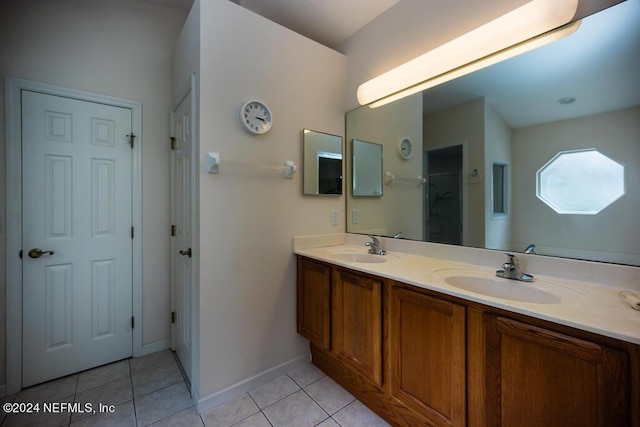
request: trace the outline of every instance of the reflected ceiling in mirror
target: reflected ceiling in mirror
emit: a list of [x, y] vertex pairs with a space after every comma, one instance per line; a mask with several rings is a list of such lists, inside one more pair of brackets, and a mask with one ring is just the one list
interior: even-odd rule
[[[418, 162], [399, 164], [394, 172], [405, 176], [420, 175], [428, 179], [422, 187], [395, 185], [385, 188], [384, 196], [365, 204], [347, 197], [347, 232], [392, 236], [400, 232], [405, 238], [430, 241], [448, 241], [437, 234], [439, 230], [458, 229], [462, 245], [520, 252], [533, 243], [538, 254], [634, 265], [640, 265], [640, 228], [637, 219], [640, 205], [640, 96], [640, 1], [626, 1], [584, 19], [576, 32], [566, 38], [379, 108], [362, 107], [347, 114], [347, 138], [374, 140], [386, 146], [383, 162], [394, 161], [394, 148], [398, 140], [411, 134], [417, 150], [423, 153]], [[560, 215], [536, 196], [536, 172], [560, 152], [594, 149], [625, 167], [626, 194], [595, 215]], [[449, 190], [442, 177], [453, 166], [428, 160], [427, 154], [451, 147], [460, 147], [462, 154], [456, 163], [461, 178], [451, 181]], [[506, 215], [493, 216], [494, 201], [493, 164], [506, 165]], [[365, 133], [367, 121], [384, 130], [383, 134]], [[408, 118], [417, 104], [420, 110], [419, 118]], [[356, 223], [352, 220], [355, 209], [360, 220]]]
[[343, 185], [343, 162], [342, 137], [340, 136], [304, 129], [303, 132], [303, 150], [304, 154], [303, 171], [303, 194], [308, 195], [341, 195]]

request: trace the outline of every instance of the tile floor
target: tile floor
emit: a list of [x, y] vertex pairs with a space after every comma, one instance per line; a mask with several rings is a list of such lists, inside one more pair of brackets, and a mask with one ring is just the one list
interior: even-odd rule
[[[9, 402], [47, 402], [90, 403], [95, 413], [68, 412], [29, 414], [12, 414], [0, 413], [0, 423], [4, 426], [122, 426], [144, 426], [271, 427], [300, 427], [309, 426], [332, 427], [373, 427], [389, 425], [358, 401], [349, 393], [311, 364], [305, 366], [280, 377], [208, 412], [198, 415], [195, 410], [185, 382], [173, 353], [168, 350], [139, 358], [123, 360], [26, 389], [15, 395], [0, 399], [1, 404]], [[114, 412], [100, 412], [98, 404], [114, 406]]]

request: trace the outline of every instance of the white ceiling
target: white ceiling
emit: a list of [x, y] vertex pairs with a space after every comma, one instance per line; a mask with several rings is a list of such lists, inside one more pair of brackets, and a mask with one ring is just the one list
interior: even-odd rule
[[398, 2], [398, 0], [231, 0], [231, 1], [296, 32], [325, 45], [335, 49], [339, 44]]
[[185, 10], [190, 10], [194, 0], [135, 0], [167, 7], [170, 7]]
[[[229, 0], [281, 25], [320, 43], [335, 49], [346, 39], [399, 1], [400, 0]], [[189, 10], [193, 4], [193, 0], [137, 0], [174, 8]]]

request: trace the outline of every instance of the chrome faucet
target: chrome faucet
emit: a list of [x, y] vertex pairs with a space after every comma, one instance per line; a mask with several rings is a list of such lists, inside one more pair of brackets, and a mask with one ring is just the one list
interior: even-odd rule
[[525, 254], [535, 254], [535, 244], [529, 244], [524, 251]]
[[381, 249], [380, 246], [381, 244], [378, 238], [374, 236], [368, 236], [373, 240], [370, 242], [366, 242], [365, 245], [369, 247], [368, 253], [373, 254], [380, 255], [384, 255], [386, 254], [386, 250]]
[[508, 279], [523, 281], [528, 282], [533, 281], [533, 276], [529, 274], [522, 272], [519, 268], [519, 263], [517, 258], [514, 254], [506, 253], [508, 257], [508, 261], [502, 265], [502, 269], [496, 271], [496, 276]]

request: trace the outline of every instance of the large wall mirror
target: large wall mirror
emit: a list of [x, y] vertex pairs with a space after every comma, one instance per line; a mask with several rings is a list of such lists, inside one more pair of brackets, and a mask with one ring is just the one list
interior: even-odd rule
[[[424, 177], [424, 184], [417, 180], [393, 181], [384, 186], [384, 194], [378, 198], [347, 197], [347, 232], [398, 236], [409, 239], [598, 261], [640, 266], [640, 59], [640, 1], [626, 1], [585, 18], [573, 34], [545, 46], [411, 96], [377, 108], [365, 106], [347, 113], [346, 140], [359, 139], [383, 144], [384, 171], [407, 177]], [[396, 146], [405, 137], [414, 142], [414, 155], [409, 160], [399, 157]]]
[[303, 132], [303, 151], [304, 155], [303, 170], [303, 193], [307, 195], [341, 195], [343, 184], [343, 159], [342, 138], [341, 136], [304, 129]]

